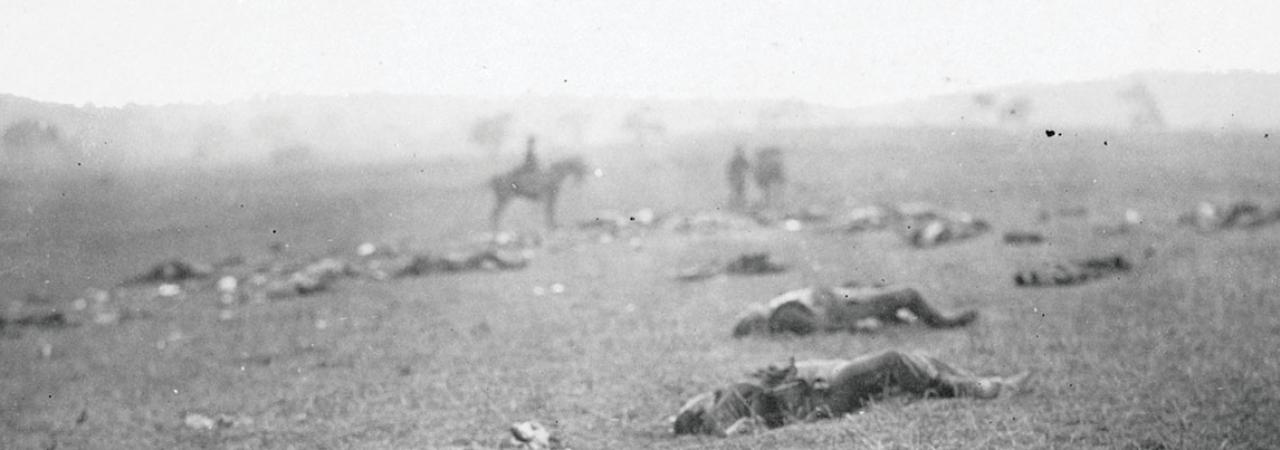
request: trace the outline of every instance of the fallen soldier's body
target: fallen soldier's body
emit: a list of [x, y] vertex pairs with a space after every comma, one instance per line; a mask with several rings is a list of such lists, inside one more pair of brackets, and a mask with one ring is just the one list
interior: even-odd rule
[[904, 286], [879, 286], [863, 287], [847, 282], [844, 286], [807, 288], [787, 292], [774, 298], [766, 304], [756, 305], [740, 318], [732, 333], [736, 337], [765, 333], [784, 333], [807, 334], [819, 331], [830, 332], [847, 331], [852, 332], [874, 329], [883, 324], [894, 324], [908, 322], [903, 316], [904, 310], [928, 326], [936, 328], [949, 328], [967, 325], [977, 318], [978, 312], [970, 310], [954, 317], [945, 316], [926, 303], [916, 289]]
[[1239, 201], [1228, 204], [1222, 205], [1205, 202], [1200, 203], [1194, 210], [1180, 216], [1179, 222], [1193, 227], [1201, 231], [1210, 231], [1234, 228], [1253, 228], [1273, 223], [1280, 219], [1280, 209], [1269, 211], [1256, 203], [1248, 201]]
[[1032, 287], [1037, 286], [1062, 286], [1079, 284], [1113, 275], [1129, 272], [1133, 266], [1131, 262], [1122, 255], [1107, 256], [1045, 264], [1039, 268], [1023, 270], [1015, 274], [1014, 281], [1016, 286]]
[[837, 418], [862, 408], [868, 401], [894, 394], [949, 398], [958, 397], [990, 399], [1019, 390], [1031, 373], [1025, 372], [1009, 377], [979, 377], [925, 355], [895, 351], [887, 351], [850, 360], [810, 360], [795, 362], [781, 368], [771, 366], [756, 373], [754, 381], [737, 383], [698, 395], [684, 404], [674, 419], [674, 434], [705, 434], [723, 436], [745, 433], [761, 427], [775, 428], [792, 423], [828, 418]]
[[903, 236], [906, 241], [911, 245], [918, 248], [928, 248], [935, 247], [948, 242], [964, 240], [983, 234], [990, 229], [990, 225], [983, 220], [977, 219], [966, 213], [953, 213], [945, 215], [939, 215], [912, 219], [908, 220]]
[[395, 276], [402, 277], [421, 276], [436, 272], [455, 272], [479, 270], [505, 270], [522, 269], [528, 265], [528, 259], [520, 253], [491, 249], [483, 249], [474, 251], [452, 252], [440, 257], [428, 254], [420, 255], [413, 257], [406, 266], [397, 272]]
[[742, 254], [727, 264], [719, 261], [715, 261], [685, 269], [676, 275], [676, 279], [682, 281], [698, 281], [708, 279], [721, 274], [751, 275], [770, 274], [785, 272], [788, 268], [787, 264], [775, 259], [767, 251]]

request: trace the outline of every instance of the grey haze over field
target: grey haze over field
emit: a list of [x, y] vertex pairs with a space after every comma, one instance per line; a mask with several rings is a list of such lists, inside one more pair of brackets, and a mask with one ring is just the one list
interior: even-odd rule
[[286, 164], [299, 161], [348, 162], [446, 156], [515, 157], [526, 134], [537, 134], [546, 153], [595, 152], [604, 146], [652, 152], [679, 135], [726, 133], [747, 144], [777, 140], [779, 130], [863, 126], [918, 127], [1001, 127], [1017, 133], [1037, 128], [1250, 130], [1273, 134], [1280, 122], [1280, 38], [1269, 25], [1280, 22], [1280, 7], [1268, 2], [933, 2], [643, 2], [623, 4], [573, 1], [473, 2], [301, 2], [269, 0], [167, 2], [110, 0], [83, 2], [0, 2], [0, 159], [7, 171], [43, 173], [52, 168], [121, 168], [157, 165]]
[[370, 92], [493, 97], [550, 96], [691, 99], [790, 99], [842, 107], [866, 106], [1029, 82], [1050, 83], [1104, 79], [1140, 71], [1217, 72], [1240, 70], [1280, 73], [1280, 36], [1271, 29], [1280, 19], [1280, 6], [1273, 2], [1099, 1], [820, 2], [724, 1], [593, 2], [589, 1], [319, 2], [265, 0], [171, 2], [106, 0], [87, 3], [55, 0], [0, 3], [0, 62], [0, 92], [51, 102], [102, 105], [227, 102], [263, 94], [340, 95]]

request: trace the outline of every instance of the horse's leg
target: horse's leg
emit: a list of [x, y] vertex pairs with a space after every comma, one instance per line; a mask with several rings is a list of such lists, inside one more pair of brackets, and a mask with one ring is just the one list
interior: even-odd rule
[[501, 216], [510, 199], [510, 195], [500, 192], [496, 192], [496, 201], [495, 206], [491, 214], [491, 229], [496, 234], [499, 230], [499, 224]]
[[555, 217], [555, 212], [558, 194], [558, 190], [553, 189], [546, 194], [546, 215], [548, 228], [553, 230], [557, 228]]

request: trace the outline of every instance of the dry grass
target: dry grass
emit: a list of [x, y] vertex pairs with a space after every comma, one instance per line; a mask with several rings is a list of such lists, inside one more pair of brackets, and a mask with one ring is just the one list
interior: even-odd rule
[[[1280, 203], [1278, 142], [1249, 135], [1014, 135], [968, 130], [820, 130], [775, 138], [789, 146], [798, 202], [925, 201], [973, 212], [1003, 229], [1043, 229], [1051, 245], [1027, 248], [1004, 247], [995, 235], [929, 250], [912, 250], [887, 234], [843, 235], [754, 231], [712, 236], [647, 235], [638, 250], [625, 243], [583, 243], [566, 232], [525, 271], [444, 275], [382, 283], [350, 281], [323, 295], [244, 307], [234, 321], [218, 321], [214, 295], [194, 292], [180, 300], [154, 298], [140, 289], [121, 300], [154, 315], [113, 326], [87, 325], [64, 330], [25, 330], [0, 338], [0, 448], [433, 448], [493, 446], [513, 420], [539, 419], [576, 448], [1265, 448], [1278, 443], [1280, 340], [1280, 228], [1200, 234], [1175, 227], [1174, 216], [1201, 199], [1249, 198]], [[482, 228], [490, 201], [480, 185], [488, 169], [464, 163], [412, 163], [401, 166], [304, 171], [291, 173], [165, 174], [125, 177], [98, 189], [68, 181], [43, 195], [12, 191], [5, 212], [4, 244], [4, 296], [43, 292], [64, 303], [82, 287], [110, 285], [166, 256], [211, 260], [238, 253], [256, 253], [277, 240], [299, 255], [351, 249], [363, 240], [405, 240], [421, 248], [441, 248]], [[688, 396], [789, 357], [846, 357], [887, 348], [922, 350], [981, 373], [1037, 369], [1032, 392], [1000, 400], [888, 401], [852, 417], [728, 439], [673, 438], [665, 420]], [[963, 330], [896, 329], [876, 334], [737, 340], [728, 337], [732, 319], [744, 306], [795, 286], [851, 280], [912, 282], [942, 309], [980, 308], [984, 319]], [[739, 136], [706, 136], [675, 142], [666, 156], [597, 158], [607, 176], [568, 191], [565, 218], [582, 220], [601, 208], [703, 209], [716, 207], [724, 196], [719, 165]], [[1118, 251], [1137, 254], [1151, 246], [1157, 252], [1130, 276], [1066, 289], [1016, 289], [1010, 280], [1015, 267], [1031, 260]], [[669, 278], [678, 265], [742, 250], [768, 250], [798, 263], [799, 270], [778, 275], [683, 284]], [[189, 431], [178, 418], [183, 411], [238, 414], [253, 423], [215, 432]], [[1110, 237], [1092, 234], [1090, 220], [1119, 221], [1126, 207], [1142, 211], [1149, 223], [1138, 233]], [[1087, 206], [1095, 218], [1036, 223], [1037, 207]], [[533, 229], [540, 221], [530, 206], [512, 208], [512, 227]], [[562, 295], [534, 296], [531, 288], [559, 282], [568, 287]], [[51, 344], [52, 358], [40, 358], [40, 344]], [[185, 338], [158, 347], [177, 330]]]

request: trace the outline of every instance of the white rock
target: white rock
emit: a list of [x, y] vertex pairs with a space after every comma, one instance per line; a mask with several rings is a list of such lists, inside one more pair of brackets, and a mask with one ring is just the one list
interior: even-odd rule
[[648, 208], [642, 208], [636, 212], [635, 218], [637, 222], [645, 225], [649, 225], [653, 223], [656, 217], [655, 213], [652, 209]]
[[218, 280], [217, 284], [217, 288], [220, 292], [225, 293], [234, 293], [238, 286], [238, 280], [233, 276], [224, 276]]
[[158, 295], [162, 297], [173, 297], [177, 296], [182, 293], [181, 287], [176, 284], [167, 284], [161, 284], [157, 289]]
[[86, 291], [87, 297], [96, 303], [104, 303], [110, 300], [110, 294], [107, 290], [97, 289], [91, 288]]
[[1124, 215], [1126, 223], [1132, 225], [1138, 225], [1142, 223], [1143, 219], [1140, 213], [1133, 209], [1127, 209]]
[[185, 425], [189, 428], [197, 430], [212, 430], [217, 424], [214, 419], [202, 414], [194, 413], [188, 413], [183, 419]]

